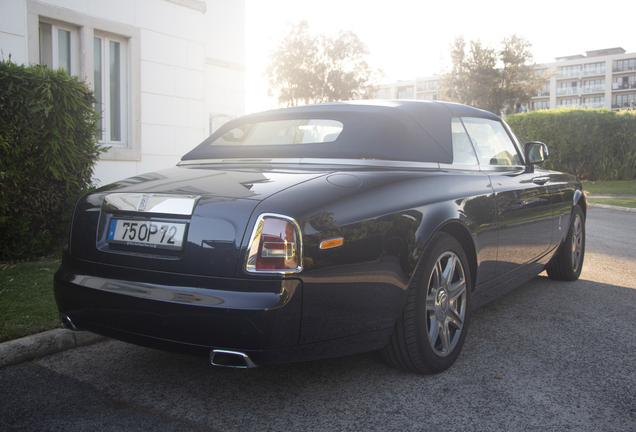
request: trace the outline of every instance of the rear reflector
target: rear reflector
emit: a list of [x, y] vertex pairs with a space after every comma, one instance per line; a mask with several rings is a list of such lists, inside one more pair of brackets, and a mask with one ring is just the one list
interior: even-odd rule
[[262, 273], [295, 273], [302, 270], [302, 261], [300, 229], [296, 221], [286, 216], [271, 214], [262, 214], [258, 219], [250, 240], [246, 264], [247, 272]]

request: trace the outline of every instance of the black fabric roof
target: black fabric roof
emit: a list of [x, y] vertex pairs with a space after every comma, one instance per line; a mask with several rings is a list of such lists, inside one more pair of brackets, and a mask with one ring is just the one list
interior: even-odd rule
[[[302, 106], [269, 111], [248, 115], [229, 121], [193, 150], [183, 156], [182, 160], [248, 158], [334, 158], [391, 160], [452, 163], [451, 118], [458, 116], [481, 117], [499, 120], [497, 115], [463, 105], [444, 102], [375, 100], [328, 103]], [[288, 119], [304, 119], [308, 118], [337, 120], [343, 123], [343, 130], [334, 142], [315, 144], [242, 146], [222, 146], [209, 144], [233, 128], [255, 122]]]

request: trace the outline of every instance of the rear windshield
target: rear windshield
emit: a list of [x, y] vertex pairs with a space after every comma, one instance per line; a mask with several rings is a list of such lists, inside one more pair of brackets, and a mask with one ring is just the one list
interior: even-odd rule
[[343, 124], [339, 121], [324, 119], [292, 119], [260, 122], [243, 125], [232, 129], [211, 143], [212, 146], [248, 146], [271, 145], [310, 144], [334, 142], [343, 130]]

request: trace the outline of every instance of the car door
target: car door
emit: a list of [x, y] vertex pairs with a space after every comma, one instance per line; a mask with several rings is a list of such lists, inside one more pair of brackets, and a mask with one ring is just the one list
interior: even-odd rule
[[470, 137], [475, 149], [481, 170], [489, 176], [496, 199], [497, 211], [497, 262], [496, 275], [500, 276], [540, 257], [549, 250], [552, 234], [552, 204], [550, 199], [548, 184], [551, 177], [542, 173], [528, 172], [524, 163], [520, 150], [516, 145], [503, 122], [485, 118], [463, 117], [462, 121]]

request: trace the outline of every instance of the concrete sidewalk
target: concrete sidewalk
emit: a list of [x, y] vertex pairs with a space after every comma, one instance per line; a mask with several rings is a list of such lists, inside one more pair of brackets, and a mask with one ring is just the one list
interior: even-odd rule
[[615, 206], [596, 203], [588, 203], [589, 207], [592, 208], [601, 208], [614, 210], [628, 212], [636, 212], [636, 208], [631, 208]]
[[[587, 194], [587, 198], [607, 199], [614, 198], [620, 198], [631, 199], [636, 198], [636, 195], [632, 194]], [[601, 208], [614, 210], [628, 212], [636, 212], [636, 208], [632, 208], [616, 206], [597, 203], [592, 203], [588, 202], [589, 208]]]

